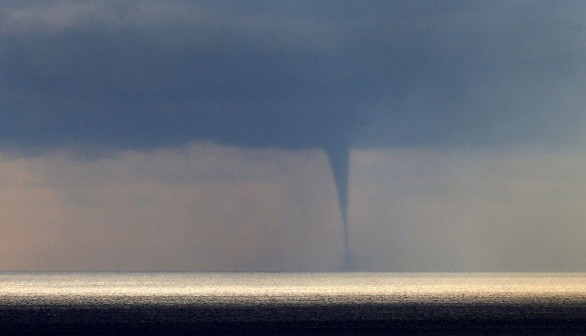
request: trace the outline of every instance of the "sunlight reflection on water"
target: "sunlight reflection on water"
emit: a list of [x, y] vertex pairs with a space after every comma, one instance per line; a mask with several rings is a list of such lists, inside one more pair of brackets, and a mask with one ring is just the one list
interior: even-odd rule
[[60, 301], [90, 299], [105, 302], [123, 298], [127, 300], [154, 299], [171, 302], [175, 301], [219, 303], [226, 301], [252, 304], [262, 301], [293, 303], [362, 302], [417, 303], [441, 301], [446, 302], [502, 302], [520, 300], [557, 300], [586, 301], [586, 277], [583, 273], [499, 274], [484, 273], [474, 274], [441, 274], [437, 273], [421, 274], [397, 273], [0, 273], [0, 298], [4, 300], [39, 300]]

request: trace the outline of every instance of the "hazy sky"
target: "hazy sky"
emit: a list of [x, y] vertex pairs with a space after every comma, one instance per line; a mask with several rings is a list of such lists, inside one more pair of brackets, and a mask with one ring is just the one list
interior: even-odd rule
[[350, 194], [350, 245], [356, 269], [402, 271], [586, 271], [586, 243], [586, 171], [585, 129], [586, 94], [586, 4], [582, 1], [135, 1], [6, 1], [0, 7], [0, 270], [338, 270], [342, 264], [343, 234], [335, 187], [323, 148], [338, 143], [351, 145]]

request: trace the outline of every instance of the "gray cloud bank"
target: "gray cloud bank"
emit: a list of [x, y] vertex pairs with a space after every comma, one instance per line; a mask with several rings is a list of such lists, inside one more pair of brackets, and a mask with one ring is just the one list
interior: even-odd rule
[[274, 1], [227, 2], [223, 1], [52, 1], [5, 1], [0, 7], [0, 142], [8, 149], [40, 149], [72, 145], [123, 148], [152, 148], [184, 144], [197, 139], [239, 146], [281, 147], [288, 148], [323, 147], [333, 143], [349, 143], [360, 146], [382, 146], [412, 144], [463, 144], [572, 143], [582, 130], [585, 99], [580, 89], [586, 84], [584, 14], [585, 4], [579, 1], [529, 1], [511, 2], [457, 1]]

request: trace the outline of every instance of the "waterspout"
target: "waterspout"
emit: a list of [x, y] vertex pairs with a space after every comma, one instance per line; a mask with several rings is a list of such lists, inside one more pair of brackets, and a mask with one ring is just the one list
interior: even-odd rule
[[329, 160], [335, 182], [339, 207], [342, 219], [344, 232], [344, 270], [348, 271], [352, 269], [351, 257], [349, 249], [349, 238], [348, 215], [348, 202], [349, 188], [348, 184], [349, 168], [349, 149], [347, 145], [343, 144], [334, 145], [326, 147], [325, 150]]

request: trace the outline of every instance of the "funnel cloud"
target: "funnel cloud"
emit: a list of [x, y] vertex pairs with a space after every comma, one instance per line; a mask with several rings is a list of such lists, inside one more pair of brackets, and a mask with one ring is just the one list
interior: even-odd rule
[[350, 236], [349, 233], [348, 210], [349, 194], [349, 148], [340, 144], [330, 147], [326, 147], [325, 151], [328, 157], [335, 183], [339, 208], [343, 224], [344, 235], [344, 269], [348, 270], [352, 269], [352, 264], [349, 241]]

